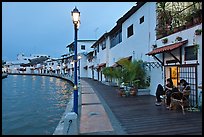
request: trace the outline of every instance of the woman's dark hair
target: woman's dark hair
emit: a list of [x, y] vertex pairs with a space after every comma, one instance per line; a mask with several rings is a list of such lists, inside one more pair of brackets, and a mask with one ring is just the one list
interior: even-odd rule
[[180, 83], [183, 83], [184, 86], [189, 85], [188, 81], [187, 83], [186, 80], [182, 79], [181, 78]]
[[157, 93], [163, 94], [164, 90], [162, 85], [160, 84], [159, 83], [156, 90], [156, 94]]
[[173, 82], [171, 78], [168, 78], [167, 81], [170, 82], [170, 85], [173, 86]]

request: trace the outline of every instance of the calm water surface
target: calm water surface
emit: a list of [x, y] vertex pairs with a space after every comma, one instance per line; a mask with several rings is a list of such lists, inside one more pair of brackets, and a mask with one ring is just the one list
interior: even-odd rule
[[41, 135], [53, 134], [55, 129], [59, 122], [63, 113], [65, 112], [66, 106], [71, 96], [71, 85], [67, 82], [58, 78], [43, 76], [13, 75], [9, 75], [8, 77], [2, 80], [2, 134], [6, 134], [25, 135], [32, 135], [36, 134]]

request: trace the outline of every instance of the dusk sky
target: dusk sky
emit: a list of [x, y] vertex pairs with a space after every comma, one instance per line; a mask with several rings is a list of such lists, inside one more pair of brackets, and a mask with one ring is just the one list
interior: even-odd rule
[[78, 39], [83, 39], [96, 40], [106, 32], [108, 32], [116, 25], [116, 21], [126, 13], [130, 9], [135, 5], [135, 2], [3, 2], [2, 5], [2, 59], [6, 61], [16, 60], [18, 53], [24, 53], [26, 57], [31, 55], [29, 54], [41, 54], [50, 55], [51, 57], [58, 58], [62, 55], [67, 53], [66, 46], [74, 41], [74, 29], [71, 17], [71, 12], [76, 6], [80, 12], [80, 16], [81, 22], [78, 33]]

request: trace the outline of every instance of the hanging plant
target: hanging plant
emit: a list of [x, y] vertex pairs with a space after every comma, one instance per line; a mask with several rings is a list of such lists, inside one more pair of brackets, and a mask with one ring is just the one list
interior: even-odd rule
[[152, 46], [153, 49], [157, 48], [157, 46], [158, 45], [154, 44]]
[[195, 31], [195, 35], [201, 35], [202, 31], [202, 29], [196, 29]]
[[182, 37], [178, 36], [176, 38], [177, 41], [181, 41], [182, 39]]
[[164, 44], [168, 42], [168, 38], [164, 38], [163, 40], [162, 38], [162, 43]]
[[194, 47], [194, 54], [197, 54], [198, 53], [199, 45], [200, 44], [195, 44]]

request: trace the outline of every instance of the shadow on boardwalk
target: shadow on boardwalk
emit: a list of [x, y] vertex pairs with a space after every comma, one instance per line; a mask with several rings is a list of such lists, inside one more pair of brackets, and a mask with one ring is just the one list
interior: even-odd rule
[[163, 106], [155, 106], [155, 96], [147, 95], [132, 97], [119, 97], [117, 94], [116, 87], [113, 87], [105, 85], [100, 82], [87, 78], [82, 78], [91, 85], [94, 90], [102, 97], [120, 123], [125, 132], [130, 135], [132, 134], [139, 135], [202, 135], [202, 112], [187, 112], [184, 116], [181, 110], [168, 110]]

